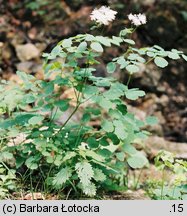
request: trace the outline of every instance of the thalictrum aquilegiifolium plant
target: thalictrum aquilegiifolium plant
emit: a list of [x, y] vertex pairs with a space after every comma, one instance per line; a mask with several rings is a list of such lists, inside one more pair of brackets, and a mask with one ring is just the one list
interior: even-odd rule
[[[143, 129], [146, 125], [156, 123], [155, 118], [151, 116], [147, 117], [145, 121], [141, 121], [128, 111], [125, 99], [134, 100], [144, 96], [145, 92], [137, 88], [129, 88], [129, 82], [134, 73], [139, 72], [141, 65], [153, 61], [158, 67], [163, 68], [168, 65], [167, 58], [176, 60], [182, 57], [187, 61], [187, 56], [181, 51], [174, 49], [167, 51], [157, 45], [150, 47], [136, 48], [135, 41], [131, 39], [131, 35], [138, 26], [147, 22], [144, 14], [129, 14], [129, 20], [136, 26], [132, 28], [125, 28], [117, 35], [110, 37], [101, 35], [81, 34], [62, 40], [54, 47], [50, 53], [43, 53], [45, 78], [41, 81], [28, 73], [16, 71], [23, 83], [14, 85], [10, 82], [2, 81], [0, 85], [0, 127], [1, 149], [0, 158], [3, 163], [11, 164], [23, 178], [26, 182], [30, 180], [30, 186], [41, 184], [40, 190], [47, 191], [51, 190], [62, 191], [66, 193], [73, 193], [79, 195], [81, 190], [86, 196], [95, 196], [98, 190], [116, 190], [120, 176], [125, 176], [129, 168], [137, 169], [148, 165], [148, 159], [133, 146], [134, 140], [146, 138], [149, 133]], [[95, 28], [100, 28], [114, 20], [117, 13], [108, 7], [103, 6], [99, 9], [95, 9], [91, 14], [91, 18], [96, 24]], [[108, 47], [118, 47], [124, 51], [106, 64], [107, 77], [96, 76], [96, 67], [101, 64], [100, 58]], [[119, 81], [113, 75], [119, 69], [129, 77], [127, 85]], [[66, 98], [63, 93], [68, 89], [73, 91], [73, 97]], [[79, 121], [74, 121], [73, 117], [78, 113], [82, 113]], [[100, 122], [100, 125], [93, 125], [93, 121]]]

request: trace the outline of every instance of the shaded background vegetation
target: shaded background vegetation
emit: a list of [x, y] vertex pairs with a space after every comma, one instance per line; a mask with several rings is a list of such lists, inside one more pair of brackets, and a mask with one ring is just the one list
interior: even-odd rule
[[[35, 75], [39, 78], [42, 78], [42, 52], [49, 52], [59, 40], [79, 33], [90, 32], [90, 28], [92, 24], [89, 19], [89, 15], [93, 8], [103, 5], [107, 5], [118, 12], [117, 20], [103, 30], [103, 34], [107, 35], [114, 34], [125, 27], [131, 26], [127, 19], [128, 13], [145, 13], [147, 17], [148, 21], [147, 25], [141, 26], [133, 36], [137, 43], [137, 46], [150, 46], [157, 44], [166, 49], [176, 48], [187, 53], [187, 0], [118, 0], [94, 1], [70, 0], [66, 1], [62, 0], [22, 0], [0, 0], [0, 77], [18, 82], [17, 78], [15, 74], [16, 70], [22, 70]], [[141, 72], [133, 78], [131, 85], [142, 89], [148, 92], [147, 96], [134, 104], [138, 110], [138, 115], [143, 115], [142, 112], [156, 115], [160, 121], [159, 127], [153, 129], [155, 133], [168, 139], [179, 142], [187, 142], [187, 93], [186, 89], [187, 83], [187, 65], [182, 60], [175, 62], [170, 61], [170, 66], [162, 71], [152, 65], [142, 68]], [[108, 49], [102, 61], [107, 62], [121, 51], [119, 50], [112, 50]], [[24, 50], [20, 51], [19, 46], [24, 44], [31, 44], [33, 48], [29, 51], [30, 57]], [[105, 76], [107, 75], [104, 66], [100, 65], [97, 72]], [[115, 75], [126, 81], [126, 76]], [[39, 53], [36, 55], [36, 49]], [[32, 50], [35, 54], [32, 55]]]

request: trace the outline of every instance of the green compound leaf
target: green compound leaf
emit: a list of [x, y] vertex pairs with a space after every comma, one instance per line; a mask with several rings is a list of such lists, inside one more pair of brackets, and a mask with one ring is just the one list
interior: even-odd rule
[[121, 117], [123, 116], [120, 111], [116, 109], [114, 110], [115, 109], [110, 109], [109, 112], [110, 117], [117, 119], [123, 118]]
[[32, 80], [35, 80], [36, 78], [35, 77], [31, 75], [21, 71], [17, 71], [16, 73], [21, 79], [22, 80], [24, 81], [24, 84], [30, 84], [31, 79]]
[[135, 147], [130, 144], [125, 143], [122, 147], [124, 152], [128, 154], [129, 155], [133, 155], [137, 153], [137, 151]]
[[100, 43], [96, 42], [92, 42], [90, 46], [91, 46], [91, 48], [97, 52], [103, 52], [103, 48]]
[[119, 35], [121, 36], [119, 37], [123, 37], [127, 35], [127, 34], [131, 34], [133, 29], [131, 28], [126, 28], [122, 30], [121, 30]]
[[44, 119], [44, 117], [42, 116], [35, 116], [31, 118], [30, 118], [28, 122], [30, 125], [36, 125], [41, 123]]
[[44, 93], [47, 95], [49, 95], [53, 93], [54, 89], [54, 83], [52, 82], [48, 82], [50, 83], [44, 83], [45, 87], [44, 85]]
[[57, 173], [53, 179], [53, 182], [52, 182], [55, 187], [55, 188], [59, 188], [63, 186], [62, 185], [72, 176], [72, 170], [68, 167], [64, 167], [66, 168], [63, 168]]
[[115, 130], [115, 132], [114, 132], [119, 139], [124, 140], [127, 136], [127, 134], [124, 128], [124, 127], [123, 123], [119, 120], [114, 120]]
[[113, 108], [113, 106], [114, 106], [112, 102], [106, 98], [102, 96], [97, 96], [97, 101], [96, 102], [103, 108], [107, 110], [111, 108]]
[[[56, 58], [60, 53], [62, 50], [61, 46], [59, 45], [58, 45], [54, 47], [51, 52], [52, 57]], [[45, 57], [46, 54], [49, 55], [47, 54], [48, 53], [45, 54], [44, 55], [43, 57]], [[49, 57], [49, 59], [51, 59], [50, 56]], [[46, 57], [47, 57], [48, 56], [46, 56]]]
[[106, 131], [107, 132], [112, 132], [114, 129], [113, 123], [107, 120], [104, 120], [101, 125], [102, 129]]
[[94, 183], [90, 183], [89, 185], [82, 185], [82, 189], [84, 193], [85, 194], [91, 197], [95, 196], [96, 194], [96, 187]]
[[187, 60], [187, 56], [183, 54], [182, 55], [183, 58], [186, 62]]
[[99, 154], [106, 158], [111, 156], [112, 154], [112, 152], [105, 148], [101, 149], [98, 151]]
[[112, 100], [118, 99], [122, 96], [124, 96], [125, 92], [126, 89], [119, 88], [122, 86], [116, 84], [112, 84], [111, 88], [107, 91], [106, 90], [103, 94], [104, 97], [108, 99], [114, 101]]
[[92, 81], [93, 81], [96, 86], [101, 87], [109, 87], [111, 84], [111, 78], [96, 77], [93, 76], [89, 79]]
[[118, 104], [116, 108], [124, 115], [127, 113], [127, 106], [123, 104], [119, 104], [119, 106]]
[[65, 39], [62, 41], [62, 45], [64, 48], [68, 48], [71, 47], [72, 43], [72, 39], [70, 37], [69, 39]]
[[110, 140], [111, 140], [114, 145], [118, 145], [120, 142], [120, 141], [116, 135], [117, 134], [112, 133], [108, 133], [107, 135]]
[[106, 180], [106, 176], [103, 172], [103, 171], [97, 168], [94, 168], [94, 177], [92, 177], [96, 180], [94, 181], [101, 181], [102, 182]]
[[55, 106], [60, 107], [58, 108], [62, 111], [66, 111], [69, 107], [69, 99], [65, 99], [63, 100], [59, 100], [54, 103]]
[[178, 53], [169, 51], [166, 53], [168, 53], [168, 57], [174, 60], [180, 59], [180, 57]]
[[38, 168], [38, 164], [34, 163], [31, 164], [27, 167], [30, 168], [32, 170], [33, 170]]
[[111, 46], [110, 39], [102, 36], [96, 36], [96, 40], [102, 44], [109, 47]]
[[117, 60], [117, 62], [120, 66], [120, 70], [121, 69], [125, 68], [128, 64], [129, 62], [124, 59], [124, 56], [120, 56]]
[[157, 45], [154, 45], [153, 47], [161, 51], [165, 50], [161, 47]]
[[144, 58], [140, 56], [138, 56], [137, 58], [137, 62], [138, 61], [142, 63], [145, 63], [146, 62], [145, 58]]
[[110, 42], [118, 46], [120, 46], [120, 43], [124, 41], [120, 38], [122, 37], [119, 37], [113, 36], [111, 40], [110, 38]]
[[139, 67], [135, 65], [130, 64], [130, 65], [127, 66], [126, 69], [129, 73], [134, 74], [132, 73], [137, 73], [139, 71]]
[[55, 158], [54, 163], [56, 166], [60, 166], [62, 163], [62, 155], [57, 155]]
[[99, 144], [103, 146], [109, 146], [110, 145], [107, 139], [107, 137], [103, 137], [99, 140]]
[[25, 161], [25, 158], [19, 157], [19, 155], [16, 159], [16, 167], [17, 169], [23, 165]]
[[139, 152], [133, 155], [127, 159], [127, 164], [128, 162], [129, 166], [135, 169], [139, 168], [143, 168], [144, 166], [148, 164], [148, 160], [147, 159], [144, 155]]
[[155, 57], [157, 55], [153, 52], [148, 51], [146, 54], [147, 54], [147, 56], [151, 57]]
[[109, 73], [113, 73], [114, 72], [116, 68], [116, 64], [112, 62], [111, 62], [107, 64], [107, 72]]
[[19, 125], [24, 125], [28, 123], [29, 119], [32, 119], [30, 118], [35, 117], [35, 115], [31, 113], [27, 113], [29, 114], [23, 114], [17, 115], [15, 119], [15, 123]]
[[96, 86], [92, 86], [86, 85], [83, 90], [84, 91], [82, 91], [85, 97], [90, 97], [90, 96], [98, 94], [99, 92], [98, 88]]
[[87, 142], [90, 148], [97, 148], [99, 145], [99, 141], [96, 140], [95, 137], [89, 137], [86, 142]]
[[75, 166], [75, 168], [81, 183], [82, 183], [84, 187], [87, 186], [89, 186], [91, 182], [90, 182], [94, 175], [94, 172], [92, 167], [91, 164], [86, 161], [84, 161], [77, 163]]
[[81, 52], [85, 51], [87, 48], [87, 44], [84, 40], [84, 42], [80, 43], [78, 47], [77, 48], [78, 51]]
[[64, 162], [76, 156], [77, 154], [74, 152], [69, 152], [71, 151], [67, 152], [66, 151], [65, 157], [64, 155], [63, 162]]
[[6, 152], [1, 152], [0, 155], [0, 161], [12, 159], [14, 158], [13, 154], [9, 152], [5, 151]]
[[[47, 156], [46, 159], [47, 163], [52, 164], [50, 163], [54, 163], [54, 159], [55, 158], [51, 157], [51, 155]], [[45, 155], [47, 155], [46, 153]]]
[[104, 162], [105, 161], [104, 157], [98, 154], [91, 150], [86, 150], [85, 153], [86, 156], [89, 157], [93, 158], [95, 160], [100, 162]]
[[125, 158], [125, 154], [122, 152], [118, 152], [120, 153], [116, 153], [116, 156], [118, 160], [123, 162]]
[[162, 57], [156, 57], [154, 60], [155, 64], [159, 67], [163, 68], [167, 66], [168, 64], [168, 62]]
[[165, 51], [163, 50], [156, 53], [156, 54], [161, 57], [167, 57], [168, 55], [169, 54]]
[[89, 34], [87, 34], [85, 40], [87, 41], [91, 41], [95, 40], [95, 37], [93, 35]]
[[134, 100], [139, 99], [137, 98], [141, 97], [145, 95], [145, 92], [141, 90], [139, 90], [135, 88], [133, 89], [129, 89], [128, 92], [127, 90], [125, 94], [127, 98], [127, 99]]
[[38, 168], [38, 163], [37, 165], [38, 160], [36, 160], [36, 157], [32, 156], [30, 157], [25, 161], [25, 164], [29, 169], [33, 170]]
[[124, 43], [125, 42], [131, 45], [135, 45], [135, 41], [131, 39], [124, 39]]
[[24, 101], [29, 104], [30, 103], [31, 103], [35, 102], [35, 98], [34, 95], [30, 94], [28, 94], [24, 96], [23, 101]]
[[89, 113], [84, 113], [81, 120], [83, 123], [86, 123], [90, 121], [91, 119], [91, 114]]

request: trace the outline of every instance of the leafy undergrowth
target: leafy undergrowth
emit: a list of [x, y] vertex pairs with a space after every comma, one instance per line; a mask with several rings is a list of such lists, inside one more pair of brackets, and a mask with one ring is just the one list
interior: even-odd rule
[[[94, 197], [87, 196], [77, 189], [74, 191], [72, 188], [55, 190], [53, 189], [45, 188], [45, 189], [41, 187], [43, 184], [41, 179], [37, 178], [40, 174], [36, 172], [36, 173], [32, 172], [32, 176], [23, 178], [24, 176], [18, 175], [18, 171], [8, 169], [8, 167], [4, 164], [5, 168], [1, 165], [0, 172], [1, 170], [0, 176], [1, 180], [0, 182], [1, 186], [0, 195], [1, 199], [26, 200], [53, 200], [78, 199], [82, 200], [87, 199], [95, 199], [99, 200], [103, 199], [118, 200], [147, 200], [151, 199], [158, 200], [187, 200], [187, 187], [186, 180], [187, 162], [180, 160], [175, 160], [174, 155], [168, 152], [164, 151], [160, 151], [155, 160], [155, 162], [150, 169], [150, 167], [137, 170], [131, 170], [126, 178], [127, 183], [126, 186], [119, 186], [119, 179], [114, 181], [113, 181], [104, 188], [98, 188], [97, 193]], [[154, 173], [152, 173], [153, 169], [155, 170]]]
[[[182, 58], [187, 60], [187, 56], [181, 51], [176, 50], [166, 51], [156, 44], [152, 47], [136, 48], [131, 36], [135, 29], [125, 27], [118, 36], [107, 37], [88, 34], [80, 34], [60, 41], [50, 53], [44, 53], [45, 60], [44, 64], [45, 78], [41, 80], [29, 74], [20, 71], [16, 72], [22, 81], [19, 85], [1, 80], [0, 91], [0, 136], [1, 140], [0, 147], [1, 151], [0, 156], [2, 166], [0, 171], [1, 197], [7, 197], [8, 191], [15, 191], [14, 196], [23, 198], [27, 192], [31, 193], [31, 197], [34, 198], [34, 193], [41, 193], [41, 198], [54, 194], [57, 199], [78, 199], [91, 197], [100, 199], [111, 191], [124, 191], [131, 188], [137, 190], [139, 186], [139, 178], [132, 184], [129, 180], [132, 176], [128, 174], [131, 169], [141, 169], [149, 166], [149, 162], [144, 153], [134, 146], [134, 142], [140, 143], [150, 134], [146, 129], [147, 125], [154, 124], [158, 121], [152, 116], [148, 116], [143, 122], [128, 111], [125, 99], [134, 100], [144, 96], [145, 92], [137, 88], [129, 88], [129, 83], [133, 74], [138, 72], [142, 64], [146, 65], [152, 61], [159, 67], [164, 69], [168, 64], [167, 58], [174, 59]], [[174, 161], [174, 157], [170, 154], [161, 152], [155, 159], [155, 165], [161, 169], [163, 174], [162, 182], [154, 185], [149, 182], [147, 192], [151, 197], [160, 199], [185, 198], [182, 187], [186, 180], [187, 163], [183, 161]], [[106, 66], [109, 77], [99, 77], [95, 75], [96, 67], [100, 63], [99, 58], [107, 47], [118, 46], [123, 50], [122, 54], [109, 61]], [[129, 77], [126, 85], [118, 81], [113, 74], [118, 67]], [[135, 25], [145, 24], [145, 15], [130, 15], [131, 19]], [[171, 170], [176, 176], [174, 181], [166, 184], [164, 174], [166, 168]], [[64, 93], [68, 90], [74, 91], [74, 97], [69, 97]], [[78, 122], [73, 119], [79, 111], [81, 116]], [[105, 7], [100, 11], [105, 10], [111, 14], [116, 14]], [[100, 19], [98, 24], [94, 28], [101, 28]], [[94, 125], [97, 120], [100, 124]]]

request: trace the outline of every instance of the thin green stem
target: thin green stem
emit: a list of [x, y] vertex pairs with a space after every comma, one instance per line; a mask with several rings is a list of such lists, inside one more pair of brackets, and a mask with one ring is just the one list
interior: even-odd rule
[[41, 176], [38, 181], [35, 187], [35, 191], [37, 191], [41, 182], [42, 178], [42, 176]]
[[34, 195], [33, 184], [31, 172], [30, 173], [30, 183], [31, 189], [32, 199], [34, 199]]
[[14, 174], [2, 160], [1, 162], [6, 169], [10, 172], [11, 172], [12, 175], [14, 175]]
[[135, 27], [132, 32], [132, 34], [136, 31], [138, 27]]
[[66, 199], [67, 201], [68, 199], [70, 194], [72, 190], [72, 189], [71, 187], [67, 194]]
[[154, 57], [150, 59], [144, 64], [146, 65], [150, 63], [154, 58]]
[[42, 179], [43, 177], [43, 182], [42, 187], [45, 194], [47, 193], [46, 186], [45, 177], [45, 173], [44, 175], [43, 171], [40, 166], [39, 167], [41, 173]]
[[78, 192], [75, 186], [72, 181], [68, 180], [69, 182], [72, 186], [76, 194], [78, 194]]
[[123, 55], [125, 56], [123, 57], [127, 57], [127, 55], [132, 51], [130, 45], [127, 50]]
[[127, 174], [125, 178], [124, 179], [125, 186], [128, 187], [129, 183], [129, 175], [127, 171]]
[[48, 179], [50, 175], [52, 169], [54, 165], [54, 160], [49, 169], [49, 171], [47, 175], [45, 182], [45, 187], [48, 192], [48, 184], [47, 186], [46, 182]]
[[127, 84], [126, 84], [128, 88], [132, 75], [131, 73], [128, 78]]
[[163, 193], [164, 189], [165, 177], [165, 173], [163, 168], [162, 175], [162, 180], [161, 193], [161, 200], [163, 200]]
[[173, 198], [175, 193], [176, 185], [175, 185], [172, 192], [172, 198]]
[[84, 75], [85, 79], [84, 79], [82, 84], [81, 87], [80, 91], [78, 93], [77, 98], [76, 96], [77, 100], [77, 104], [74, 110], [73, 111], [64, 123], [60, 128], [60, 129], [57, 134], [60, 133], [65, 126], [76, 112], [80, 106], [81, 104], [81, 102], [82, 92], [87, 80], [87, 77], [85, 77], [87, 72], [88, 67], [89, 69], [89, 64], [87, 64], [87, 66], [85, 70]]
[[80, 125], [77, 135], [76, 144], [75, 142], [75, 146], [76, 148], [78, 144], [80, 139], [81, 139], [80, 136], [83, 125]]
[[100, 92], [95, 94], [94, 94], [89, 97], [80, 103], [82, 104], [90, 100], [92, 97], [101, 95], [103, 93]]
[[64, 123], [61, 127], [57, 134], [61, 132], [61, 131], [69, 121], [76, 112], [78, 109], [80, 105], [80, 102], [79, 102], [73, 111]]
[[135, 191], [136, 190], [140, 181], [140, 179], [142, 172], [142, 168], [139, 174], [136, 182], [134, 186]]
[[53, 116], [51, 113], [50, 122], [50, 126], [52, 123], [52, 122], [54, 119], [57, 113], [58, 109], [58, 107], [57, 106]]

